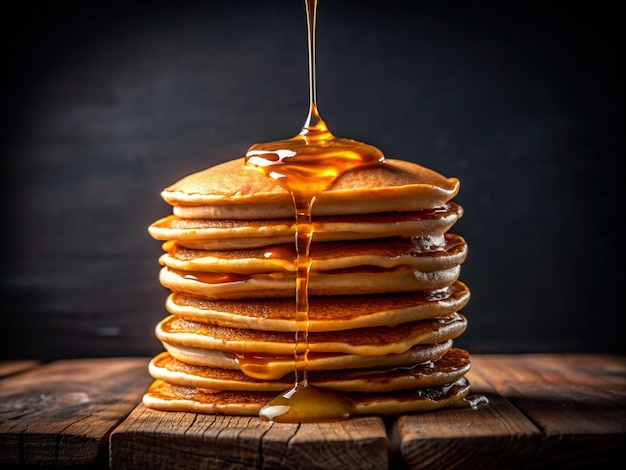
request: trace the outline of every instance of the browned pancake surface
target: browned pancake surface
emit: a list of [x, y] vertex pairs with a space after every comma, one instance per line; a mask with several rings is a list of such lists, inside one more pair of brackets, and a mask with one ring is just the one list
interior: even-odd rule
[[[437, 291], [351, 296], [309, 297], [309, 332], [351, 329], [362, 326], [393, 326], [399, 323], [418, 320], [447, 314], [461, 310], [469, 302], [470, 294], [467, 286], [458, 280], [450, 286]], [[295, 307], [295, 299], [291, 298], [232, 300], [211, 300], [179, 293], [169, 295], [167, 306], [170, 312], [188, 320], [242, 328], [246, 325], [261, 330], [274, 330], [278, 321], [287, 328], [277, 331], [295, 331], [294, 317]]]
[[[392, 391], [411, 388], [421, 388], [445, 385], [456, 381], [470, 369], [469, 355], [466, 351], [454, 348], [446, 352], [444, 356], [433, 362], [394, 367], [354, 369], [335, 371], [310, 371], [308, 377], [311, 384], [317, 387], [339, 391], [365, 391], [369, 392]], [[175, 385], [194, 386], [217, 389], [242, 390], [269, 390], [278, 391], [287, 390], [294, 382], [295, 378], [293, 373], [274, 380], [266, 380], [250, 377], [240, 371], [187, 364], [172, 357], [164, 352], [152, 361], [150, 369], [155, 379], [161, 379]]]
[[[168, 411], [182, 411], [213, 414], [218, 413], [237, 415], [257, 415], [263, 406], [275, 397], [275, 392], [254, 392], [220, 391], [172, 385], [157, 379], [149, 388], [143, 400], [144, 404], [151, 408]], [[343, 394], [352, 402], [352, 415], [365, 415], [369, 414], [394, 415], [406, 412], [419, 412], [440, 409], [463, 399], [469, 391], [469, 383], [464, 377], [454, 383], [444, 386], [396, 392], [376, 393], [347, 393]]]
[[[459, 181], [454, 178], [446, 178], [431, 170], [414, 163], [400, 160], [386, 159], [384, 163], [350, 170], [339, 176], [324, 193], [319, 196], [314, 208], [321, 214], [327, 209], [334, 211], [341, 209], [341, 202], [397, 198], [402, 203], [408, 194], [421, 197], [425, 207], [436, 205], [432, 203], [450, 200], [459, 190]], [[173, 184], [161, 193], [164, 200], [175, 206], [210, 204], [272, 204], [276, 207], [290, 211], [292, 207], [291, 198], [288, 192], [273, 180], [254, 168], [246, 167], [244, 159], [240, 158], [226, 162], [187, 176]], [[347, 212], [354, 213], [354, 209]]]
[[[327, 332], [313, 332], [309, 334], [308, 344], [311, 352], [337, 352], [373, 355], [404, 352], [416, 344], [433, 344], [457, 337], [465, 330], [467, 322], [464, 316], [456, 313], [447, 316], [407, 323], [392, 327], [376, 327], [351, 330]], [[163, 342], [192, 347], [201, 347], [233, 352], [253, 352], [275, 354], [292, 354], [295, 341], [294, 334], [285, 332], [271, 332], [256, 330], [245, 330], [188, 321], [172, 315], [161, 322], [157, 328], [157, 337]]]
[[[368, 255], [389, 258], [394, 258], [405, 255], [414, 256], [442, 256], [448, 253], [456, 253], [464, 245], [461, 237], [448, 233], [445, 245], [427, 245], [420, 239], [393, 237], [353, 241], [313, 243], [311, 247], [310, 255], [313, 261]], [[189, 261], [204, 257], [231, 260], [260, 259], [284, 259], [292, 261], [296, 259], [296, 251], [293, 243], [252, 249], [228, 250], [213, 250], [189, 249], [174, 243], [164, 244], [164, 249], [171, 257], [183, 261]]]

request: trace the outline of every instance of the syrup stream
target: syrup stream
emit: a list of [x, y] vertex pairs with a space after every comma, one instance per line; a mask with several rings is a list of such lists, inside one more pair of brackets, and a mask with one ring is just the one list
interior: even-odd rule
[[273, 422], [306, 422], [340, 419], [349, 417], [352, 405], [343, 395], [318, 390], [308, 383], [308, 339], [309, 315], [308, 286], [311, 263], [310, 250], [314, 229], [311, 217], [312, 208], [317, 196], [345, 171], [358, 166], [381, 163], [384, 159], [382, 152], [374, 147], [349, 139], [337, 138], [330, 133], [317, 108], [315, 77], [315, 33], [317, 0], [304, 0], [307, 14], [310, 106], [309, 113], [301, 132], [293, 138], [281, 141], [253, 145], [246, 154], [246, 164], [258, 168], [290, 192], [293, 198], [296, 220], [296, 309], [295, 316], [296, 326], [294, 355], [295, 365], [295, 383], [292, 388], [270, 401], [260, 412], [260, 418]]

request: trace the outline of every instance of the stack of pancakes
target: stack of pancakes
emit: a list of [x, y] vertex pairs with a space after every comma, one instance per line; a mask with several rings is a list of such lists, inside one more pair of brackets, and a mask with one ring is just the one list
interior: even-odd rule
[[[343, 174], [317, 198], [312, 210], [314, 230], [309, 288], [308, 380], [312, 386], [344, 394], [353, 404], [352, 414], [389, 414], [437, 409], [459, 401], [468, 394], [469, 385], [464, 376], [470, 367], [468, 352], [452, 347], [453, 340], [466, 330], [466, 318], [459, 312], [469, 300], [469, 289], [457, 279], [468, 249], [463, 238], [447, 232], [462, 215], [462, 207], [450, 201], [459, 190], [459, 182], [410, 162], [388, 159], [378, 165], [356, 168]], [[155, 380], [144, 397], [144, 405], [155, 409], [231, 414], [256, 415], [269, 400], [294, 385], [295, 309], [295, 217], [291, 195], [273, 180], [238, 158], [186, 177], [164, 190], [162, 196], [173, 208], [173, 214], [151, 224], [149, 231], [153, 238], [164, 241], [160, 283], [171, 291], [165, 305], [170, 315], [155, 330], [166, 351], [154, 358], [148, 367]]]

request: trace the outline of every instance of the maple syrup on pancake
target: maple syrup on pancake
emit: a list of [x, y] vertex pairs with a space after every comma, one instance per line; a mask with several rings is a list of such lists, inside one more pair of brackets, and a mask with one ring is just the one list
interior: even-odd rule
[[269, 358], [265, 356], [259, 356], [242, 353], [236, 353], [236, 358], [242, 372], [248, 376], [262, 380], [278, 380], [289, 373], [294, 371], [294, 356], [276, 356]]
[[272, 422], [311, 422], [346, 418], [350, 415], [352, 404], [345, 396], [313, 388], [308, 381], [308, 330], [309, 318], [308, 283], [311, 264], [310, 249], [314, 228], [311, 218], [312, 207], [317, 196], [344, 172], [357, 167], [382, 163], [384, 159], [382, 152], [375, 147], [349, 139], [334, 137], [318, 112], [316, 101], [315, 70], [315, 29], [317, 0], [305, 0], [307, 17], [310, 107], [308, 116], [300, 133], [291, 139], [253, 145], [246, 154], [246, 164], [258, 168], [290, 192], [294, 203], [296, 222], [296, 308], [295, 317], [296, 325], [294, 359], [295, 363], [295, 383], [292, 388], [271, 400], [258, 414], [262, 419]]
[[171, 268], [169, 270], [187, 280], [195, 281], [208, 284], [220, 284], [230, 282], [238, 282], [247, 280], [251, 278], [251, 275], [232, 273], [227, 273], [203, 271], [188, 271]]

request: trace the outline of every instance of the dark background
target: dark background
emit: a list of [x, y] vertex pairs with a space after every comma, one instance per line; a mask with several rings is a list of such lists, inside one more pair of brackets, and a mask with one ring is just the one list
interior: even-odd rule
[[[147, 235], [147, 225], [171, 211], [160, 199], [160, 190], [186, 174], [243, 154], [252, 143], [291, 137], [299, 131], [309, 110], [305, 18], [303, 0], [196, 2], [23, 2], [4, 13], [2, 100], [2, 221], [0, 359], [151, 355], [161, 350], [152, 329], [164, 315], [165, 290], [157, 283], [160, 244]], [[378, 145], [388, 157], [412, 160], [462, 181], [457, 201], [465, 207], [465, 217], [452, 229], [467, 239], [471, 252], [460, 276], [472, 289], [471, 303], [464, 311], [471, 325], [456, 344], [476, 353], [543, 352], [624, 352], [623, 236], [624, 118], [624, 62], [620, 16], [608, 2], [560, 1], [524, 2], [402, 2], [321, 1], [318, 11], [318, 107], [334, 134]]]

